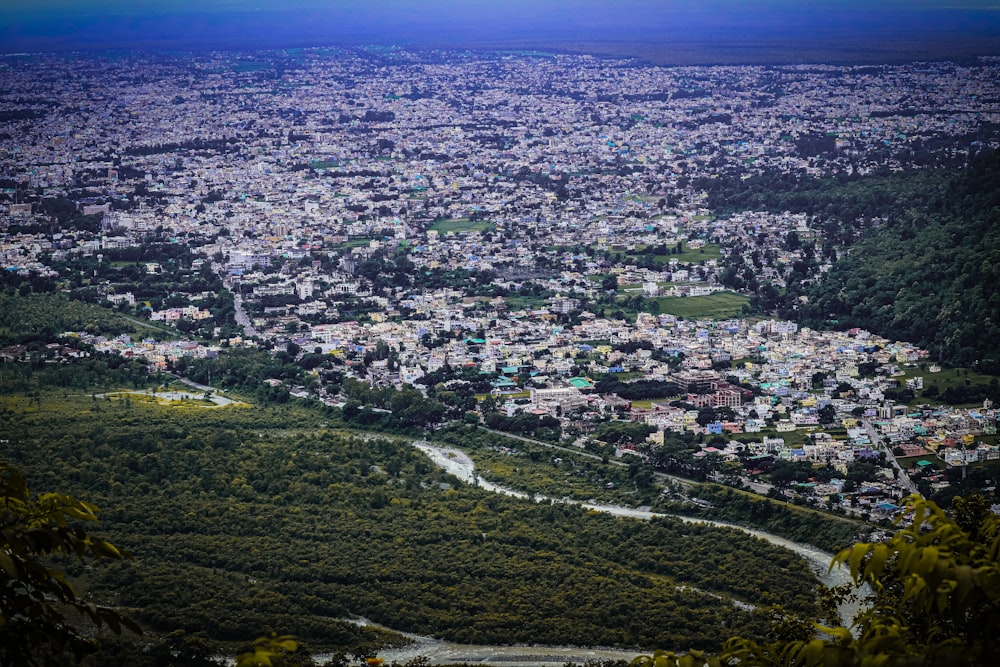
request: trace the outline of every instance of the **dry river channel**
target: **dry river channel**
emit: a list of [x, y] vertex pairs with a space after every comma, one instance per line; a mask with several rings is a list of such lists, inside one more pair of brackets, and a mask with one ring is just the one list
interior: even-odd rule
[[[530, 646], [502, 646], [457, 644], [422, 636], [401, 633], [413, 640], [413, 644], [397, 649], [388, 649], [378, 655], [386, 662], [404, 663], [418, 657], [426, 658], [433, 664], [464, 663], [503, 666], [560, 666], [570, 662], [581, 664], [589, 660], [630, 660], [642, 652], [600, 648]], [[850, 577], [843, 567], [828, 571], [832, 555], [819, 549], [761, 531], [727, 523], [659, 513], [631, 508], [566, 500], [557, 501], [578, 504], [588, 509], [632, 518], [647, 519], [658, 516], [672, 516], [685, 522], [700, 523], [742, 531], [793, 551], [806, 559], [822, 582], [831, 587], [850, 582]], [[463, 481], [493, 492], [548, 503], [548, 498], [502, 487], [480, 479], [471, 458], [462, 451], [435, 446], [425, 441], [415, 441], [414, 445], [430, 457], [436, 465]], [[840, 609], [841, 618], [848, 622], [857, 609], [846, 606]]]

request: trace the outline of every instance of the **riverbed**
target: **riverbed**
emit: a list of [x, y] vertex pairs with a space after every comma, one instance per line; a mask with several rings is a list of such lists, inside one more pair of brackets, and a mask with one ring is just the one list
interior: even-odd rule
[[[465, 663], [491, 665], [496, 667], [534, 665], [541, 667], [560, 666], [570, 662], [582, 664], [589, 660], [630, 660], [643, 652], [604, 648], [529, 646], [501, 646], [457, 644], [426, 637], [402, 633], [414, 642], [410, 645], [397, 649], [387, 649], [378, 655], [387, 662], [404, 663], [418, 657], [426, 658], [432, 664]], [[842, 567], [829, 572], [832, 555], [819, 549], [758, 530], [721, 522], [653, 512], [624, 507], [558, 499], [555, 501], [577, 504], [588, 509], [632, 518], [647, 519], [667, 515], [689, 523], [700, 523], [739, 530], [789, 549], [803, 557], [809, 562], [819, 579], [829, 587], [850, 582], [849, 573]], [[503, 487], [481, 479], [476, 472], [473, 460], [462, 451], [433, 445], [426, 441], [415, 441], [414, 445], [442, 469], [463, 481], [495, 493], [542, 502], [550, 502], [548, 498]], [[856, 608], [845, 607], [840, 610], [843, 618], [850, 619]]]
[[[702, 523], [718, 527], [736, 529], [793, 551], [806, 559], [822, 582], [831, 587], [851, 582], [850, 576], [846, 568], [829, 569], [833, 554], [814, 547], [789, 540], [780, 536], [755, 529], [719, 521], [661, 513], [619, 506], [583, 502], [559, 498], [556, 502], [565, 502], [579, 505], [588, 509], [632, 518], [649, 519], [656, 517], [672, 517], [688, 523]], [[435, 446], [425, 441], [418, 441], [413, 444], [430, 457], [433, 462], [447, 472], [466, 482], [496, 493], [548, 503], [551, 499], [538, 495], [530, 496], [526, 493], [502, 487], [481, 479], [475, 471], [475, 465], [471, 458], [462, 451]]]

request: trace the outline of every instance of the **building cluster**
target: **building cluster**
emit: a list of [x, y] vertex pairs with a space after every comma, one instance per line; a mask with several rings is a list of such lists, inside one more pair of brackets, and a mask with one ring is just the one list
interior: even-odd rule
[[[332, 354], [355, 376], [376, 384], [404, 386], [447, 368], [476, 372], [482, 380], [474, 385], [511, 414], [527, 409], [586, 427], [587, 415], [619, 415], [668, 431], [767, 435], [705, 454], [771, 456], [843, 466], [883, 445], [943, 449], [949, 464], [996, 454], [989, 447], [955, 448], [995, 423], [996, 411], [897, 413], [884, 399], [901, 372], [929, 363], [922, 351], [859, 331], [836, 333], [801, 330], [792, 322], [688, 319], [663, 311], [664, 299], [707, 297], [753, 284], [781, 289], [797, 265], [824, 272], [839, 250], [816, 215], [762, 212], [719, 213], [706, 206], [712, 181], [779, 173], [791, 178], [861, 174], [932, 165], [1000, 145], [1000, 74], [997, 61], [886, 66], [652, 67], [634, 61], [571, 55], [306, 49], [292, 52], [98, 55], [91, 57], [27, 55], [0, 57], [0, 262], [6, 271], [93, 289], [92, 280], [70, 280], [76, 262], [97, 261], [103, 267], [139, 262], [147, 276], [210, 269], [236, 297], [235, 319], [246, 339]], [[179, 356], [212, 356], [218, 348], [194, 343], [94, 339], [95, 348], [143, 358], [162, 369]], [[596, 392], [592, 375], [671, 382], [683, 407], [655, 401], [643, 406]], [[202, 294], [175, 289], [170, 307], [144, 310], [166, 322], [210, 319]], [[106, 277], [96, 286], [110, 303], [146, 315], [127, 281]], [[148, 251], [178, 243], [195, 258], [181, 267]], [[846, 435], [833, 436], [820, 429], [820, 412], [830, 406]], [[705, 423], [698, 412], [708, 407], [725, 415]], [[809, 429], [809, 442], [779, 436]]]

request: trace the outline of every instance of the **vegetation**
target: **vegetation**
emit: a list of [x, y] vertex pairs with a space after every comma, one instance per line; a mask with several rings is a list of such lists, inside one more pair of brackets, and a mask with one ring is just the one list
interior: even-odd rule
[[730, 292], [717, 292], [703, 296], [679, 297], [663, 297], [646, 299], [647, 304], [658, 303], [658, 312], [671, 314], [688, 319], [706, 319], [715, 320], [726, 319], [741, 316], [744, 306], [750, 302], [748, 297]]
[[697, 264], [710, 260], [719, 260], [722, 256], [720, 246], [713, 244], [708, 244], [702, 247], [695, 249], [685, 247], [682, 241], [674, 246], [661, 245], [655, 246], [643, 246], [636, 249], [622, 252], [613, 252], [608, 255], [618, 261], [626, 261], [650, 268], [662, 266], [672, 261], [683, 263]]
[[857, 244], [811, 292], [807, 318], [837, 320], [840, 326], [863, 326], [892, 338], [911, 341], [953, 364], [976, 365], [991, 372], [1000, 369], [1000, 298], [989, 290], [1000, 278], [1000, 269], [991, 258], [1000, 250], [1000, 194], [994, 184], [1000, 179], [1000, 157], [981, 158], [971, 169], [947, 181], [948, 192], [942, 196], [923, 195]]
[[50, 559], [55, 556], [76, 557], [82, 564], [87, 558], [120, 560], [131, 558], [130, 554], [105, 541], [88, 535], [77, 523], [97, 521], [95, 506], [66, 495], [51, 492], [33, 497], [21, 472], [7, 463], [0, 462], [0, 663], [17, 667], [47, 664], [63, 652], [70, 653], [79, 661], [85, 655], [96, 650], [99, 645], [89, 632], [76, 627], [75, 617], [87, 618], [98, 629], [106, 626], [117, 635], [125, 628], [141, 634], [139, 626], [113, 609], [86, 602], [66, 579], [64, 572], [50, 565]]
[[[470, 454], [483, 478], [508, 488], [552, 498], [595, 499], [606, 503], [633, 506], [645, 505], [662, 512], [753, 527], [834, 553], [870, 531], [868, 524], [714, 483], [688, 484], [682, 494], [666, 496], [652, 483], [654, 471], [667, 471], [703, 478], [717, 469], [710, 457], [699, 459], [690, 455], [699, 449], [692, 439], [674, 435], [667, 438], [663, 453], [646, 464], [637, 458], [628, 465], [616, 465], [572, 449], [559, 449], [456, 426], [437, 432], [437, 438]], [[645, 436], [644, 425], [627, 422], [607, 422], [599, 435], [615, 442], [640, 442]], [[605, 450], [595, 449], [598, 456], [614, 453], [610, 447]], [[698, 504], [690, 502], [689, 498], [701, 499]]]
[[759, 294], [755, 302], [764, 309], [809, 325], [840, 328], [863, 327], [891, 339], [909, 341], [934, 353], [935, 357], [954, 365], [968, 365], [992, 374], [1000, 370], [1000, 298], [989, 289], [1000, 280], [1000, 270], [993, 258], [1000, 249], [1000, 191], [994, 186], [1000, 178], [1000, 155], [988, 151], [974, 157], [964, 170], [923, 170], [871, 176], [802, 180], [769, 174], [745, 180], [721, 179], [704, 183], [714, 208], [807, 212], [823, 231], [825, 245], [852, 248], [813, 284], [790, 275], [785, 293]]
[[1000, 518], [991, 512], [984, 498], [977, 496], [957, 502], [953, 518], [948, 516], [932, 502], [913, 495], [906, 502], [907, 511], [893, 537], [882, 543], [859, 543], [839, 552], [831, 565], [842, 564], [849, 566], [856, 595], [871, 590], [869, 604], [857, 617], [852, 629], [809, 624], [780, 613], [771, 639], [753, 640], [737, 637], [729, 639], [720, 655], [710, 656], [694, 651], [684, 657], [668, 651], [635, 659], [633, 667], [716, 666], [733, 664], [768, 666], [801, 665], [805, 667], [871, 665], [993, 665], [1000, 646]]
[[359, 614], [390, 627], [467, 642], [651, 646], [693, 644], [719, 648], [718, 637], [734, 628], [751, 635], [762, 627], [758, 613], [731, 608], [731, 596], [760, 606], [780, 601], [809, 617], [816, 613], [809, 567], [789, 553], [748, 536], [666, 519], [645, 523], [592, 514], [574, 506], [531, 503], [456, 484], [403, 440], [339, 432], [335, 416], [304, 404], [276, 404], [250, 410], [172, 408], [85, 396], [60, 397], [46, 393], [36, 399], [5, 398], [3, 420], [10, 425], [3, 452], [39, 484], [86, 495], [104, 508], [104, 526], [109, 536], [136, 555], [136, 565], [86, 572], [90, 596], [132, 609], [135, 618], [157, 633], [204, 631], [212, 640], [235, 641], [259, 635], [261, 629], [290, 631], [312, 646], [338, 648], [376, 645], [392, 640], [337, 619]]
[[135, 326], [123, 317], [105, 308], [72, 300], [61, 294], [40, 294], [24, 295], [0, 292], [0, 345], [23, 344], [32, 342], [47, 343], [53, 342], [66, 331], [84, 331], [89, 333], [109, 335], [134, 332]]
[[698, 505], [665, 500], [653, 506], [657, 510], [731, 523], [750, 526], [828, 551], [835, 551], [850, 543], [869, 532], [868, 526], [858, 521], [837, 517], [825, 512], [715, 484], [699, 484], [689, 489], [688, 493], [707, 504]]
[[[261, 400], [276, 402], [287, 402], [290, 397], [288, 384], [302, 381], [304, 373], [301, 366], [294, 363], [295, 353], [286, 351], [275, 356], [263, 350], [235, 348], [214, 359], [179, 358], [173, 366], [175, 372], [196, 382], [233, 390], [256, 396]], [[269, 383], [270, 379], [278, 382]]]
[[429, 228], [441, 234], [449, 234], [473, 231], [478, 232], [495, 230], [495, 226], [488, 221], [476, 220], [465, 218], [443, 218], [434, 221]]

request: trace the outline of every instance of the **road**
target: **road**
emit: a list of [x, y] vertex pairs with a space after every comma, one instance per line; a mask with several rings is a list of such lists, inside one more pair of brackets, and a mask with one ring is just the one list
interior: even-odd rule
[[873, 445], [882, 449], [886, 454], [887, 459], [895, 469], [898, 482], [909, 494], [918, 494], [919, 492], [914, 482], [910, 479], [908, 475], [899, 463], [887, 445], [882, 442], [870, 421], [866, 419], [860, 421], [866, 431]]
[[234, 301], [235, 319], [238, 325], [243, 327], [246, 338], [254, 338], [258, 336], [258, 332], [254, 328], [250, 319], [243, 307], [243, 302], [241, 294], [238, 291], [234, 293]]
[[213, 387], [197, 383], [185, 377], [175, 376], [180, 382], [186, 385], [204, 392], [215, 391]]

